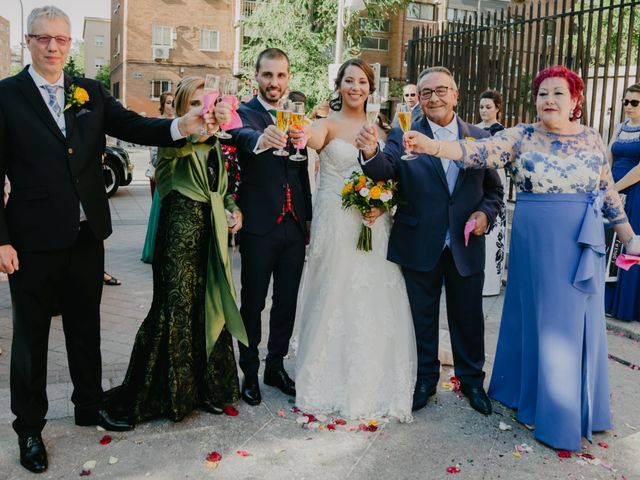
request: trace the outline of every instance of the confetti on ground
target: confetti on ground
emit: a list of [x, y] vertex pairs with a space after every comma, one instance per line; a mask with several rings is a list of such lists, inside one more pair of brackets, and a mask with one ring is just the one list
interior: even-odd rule
[[111, 456], [108, 461], [109, 464], [112, 465], [117, 463], [118, 462], [118, 458]]
[[330, 424], [327, 424], [326, 428], [328, 429], [326, 430], [335, 431], [336, 429], [335, 424], [331, 423], [329, 423]]
[[521, 453], [532, 453], [533, 451], [532, 447], [526, 444], [527, 443], [523, 443], [515, 446], [515, 450]]
[[447, 468], [447, 472], [450, 474], [456, 474], [460, 472], [461, 470], [458, 465], [454, 465], [456, 466], [450, 466]]
[[232, 405], [228, 405], [224, 407], [223, 412], [228, 416], [237, 416], [239, 415], [239, 411], [234, 407]]
[[239, 456], [246, 457], [250, 456], [250, 453], [246, 451], [239, 450], [236, 452]]
[[277, 416], [280, 417], [284, 418], [286, 415], [285, 411], [282, 409], [280, 409], [279, 411], [278, 409]]
[[571, 458], [572, 456], [571, 452], [567, 450], [560, 450], [557, 455], [561, 458]]
[[91, 470], [95, 468], [96, 466], [96, 462], [95, 460], [91, 460], [86, 462], [83, 464], [83, 469], [87, 470]]
[[79, 475], [79, 476], [83, 477], [81, 476], [87, 476], [91, 475], [91, 470], [82, 470]]
[[336, 419], [334, 423], [337, 425], [339, 425], [343, 426], [347, 424], [347, 422], [345, 420], [341, 419]]
[[105, 435], [100, 439], [99, 443], [102, 445], [106, 445], [112, 442], [112, 438], [108, 435]]
[[513, 451], [512, 454], [514, 457], [520, 459], [522, 456], [521, 452], [515, 451]]
[[219, 462], [222, 458], [221, 454], [218, 454], [220, 453], [214, 451], [207, 454], [206, 461], [209, 462]]
[[598, 445], [599, 446], [606, 449], [607, 448], [609, 448], [609, 445], [607, 443], [603, 442], [599, 442]]
[[512, 426], [507, 424], [506, 423], [501, 421], [499, 424], [499, 429], [502, 431], [507, 431], [512, 430]]

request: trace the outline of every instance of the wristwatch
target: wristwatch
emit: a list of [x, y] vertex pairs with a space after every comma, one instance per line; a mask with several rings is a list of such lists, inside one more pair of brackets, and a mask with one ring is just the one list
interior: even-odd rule
[[632, 255], [636, 255], [636, 256], [640, 255], [640, 235], [635, 235], [629, 239], [625, 245], [625, 249], [626, 253]]

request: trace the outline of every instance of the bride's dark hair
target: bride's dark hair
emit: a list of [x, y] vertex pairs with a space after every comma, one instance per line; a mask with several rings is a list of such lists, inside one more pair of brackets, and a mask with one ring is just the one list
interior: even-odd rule
[[334, 85], [334, 98], [329, 103], [330, 108], [335, 111], [341, 110], [342, 104], [342, 98], [339, 92], [342, 81], [345, 75], [346, 69], [350, 66], [355, 66], [361, 69], [365, 74], [369, 83], [369, 95], [375, 91], [375, 78], [373, 70], [365, 61], [359, 58], [351, 58], [343, 63], [340, 67], [337, 74]]

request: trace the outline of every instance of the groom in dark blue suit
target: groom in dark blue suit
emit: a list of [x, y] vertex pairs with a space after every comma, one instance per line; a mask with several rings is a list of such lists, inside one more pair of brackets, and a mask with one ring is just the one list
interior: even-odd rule
[[[493, 224], [502, 203], [503, 185], [494, 170], [460, 170], [453, 161], [421, 154], [414, 160], [405, 161], [400, 158], [403, 153], [402, 130], [392, 129], [384, 151], [377, 149], [362, 150], [362, 167], [365, 174], [375, 180], [397, 179], [401, 202], [395, 215], [388, 248], [388, 259], [401, 266], [405, 280], [416, 333], [418, 360], [417, 380], [413, 402], [413, 410], [424, 408], [429, 397], [435, 394], [439, 377], [438, 338], [440, 294], [445, 283], [448, 320], [456, 374], [461, 382], [461, 390], [469, 399], [471, 407], [484, 414], [491, 414], [491, 404], [483, 388], [484, 340], [484, 318], [482, 304], [482, 291], [484, 279], [485, 247], [484, 235]], [[431, 67], [421, 73], [418, 82], [418, 92], [425, 117], [413, 124], [412, 128], [432, 138], [451, 140], [489, 136], [486, 132], [459, 119], [453, 109], [457, 105], [458, 91], [451, 73], [444, 67]], [[358, 147], [377, 144], [377, 132], [364, 126], [356, 140]], [[473, 219], [477, 222], [467, 247], [464, 243], [464, 223]]]
[[287, 137], [275, 127], [275, 113], [278, 102], [286, 93], [290, 76], [289, 60], [285, 52], [275, 47], [260, 52], [256, 64], [256, 79], [260, 93], [250, 101], [240, 107], [238, 111], [244, 127], [231, 132], [237, 147], [242, 179], [238, 192], [237, 202], [244, 215], [243, 231], [240, 244], [241, 262], [241, 313], [249, 341], [248, 347], [239, 344], [239, 363], [244, 375], [241, 398], [250, 405], [257, 405], [262, 401], [258, 380], [259, 358], [258, 349], [261, 339], [261, 318], [270, 281], [273, 276], [273, 290], [268, 347], [263, 383], [278, 388], [287, 395], [295, 396], [295, 384], [289, 377], [283, 366], [283, 359], [287, 354], [294, 324], [298, 290], [304, 263], [307, 224], [311, 219], [311, 197], [307, 161], [290, 161], [287, 156], [276, 156], [273, 149], [287, 146]]

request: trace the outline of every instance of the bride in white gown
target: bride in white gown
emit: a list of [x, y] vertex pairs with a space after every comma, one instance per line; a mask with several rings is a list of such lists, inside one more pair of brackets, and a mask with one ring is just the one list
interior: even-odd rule
[[341, 66], [335, 83], [340, 96], [332, 102], [333, 113], [329, 118], [317, 121], [308, 131], [310, 147], [321, 151], [319, 187], [315, 195], [311, 243], [302, 290], [298, 321], [300, 326], [296, 373], [296, 405], [304, 411], [315, 413], [334, 413], [351, 419], [389, 417], [410, 422], [416, 370], [416, 347], [414, 329], [403, 277], [398, 266], [385, 259], [391, 223], [390, 214], [379, 211], [374, 212], [368, 217], [372, 222], [372, 249], [369, 253], [355, 250], [363, 218], [356, 209], [342, 210], [340, 194], [346, 179], [354, 170], [361, 171], [354, 141], [357, 131], [366, 120], [364, 106], [374, 78], [372, 69], [360, 59], [351, 59]]

